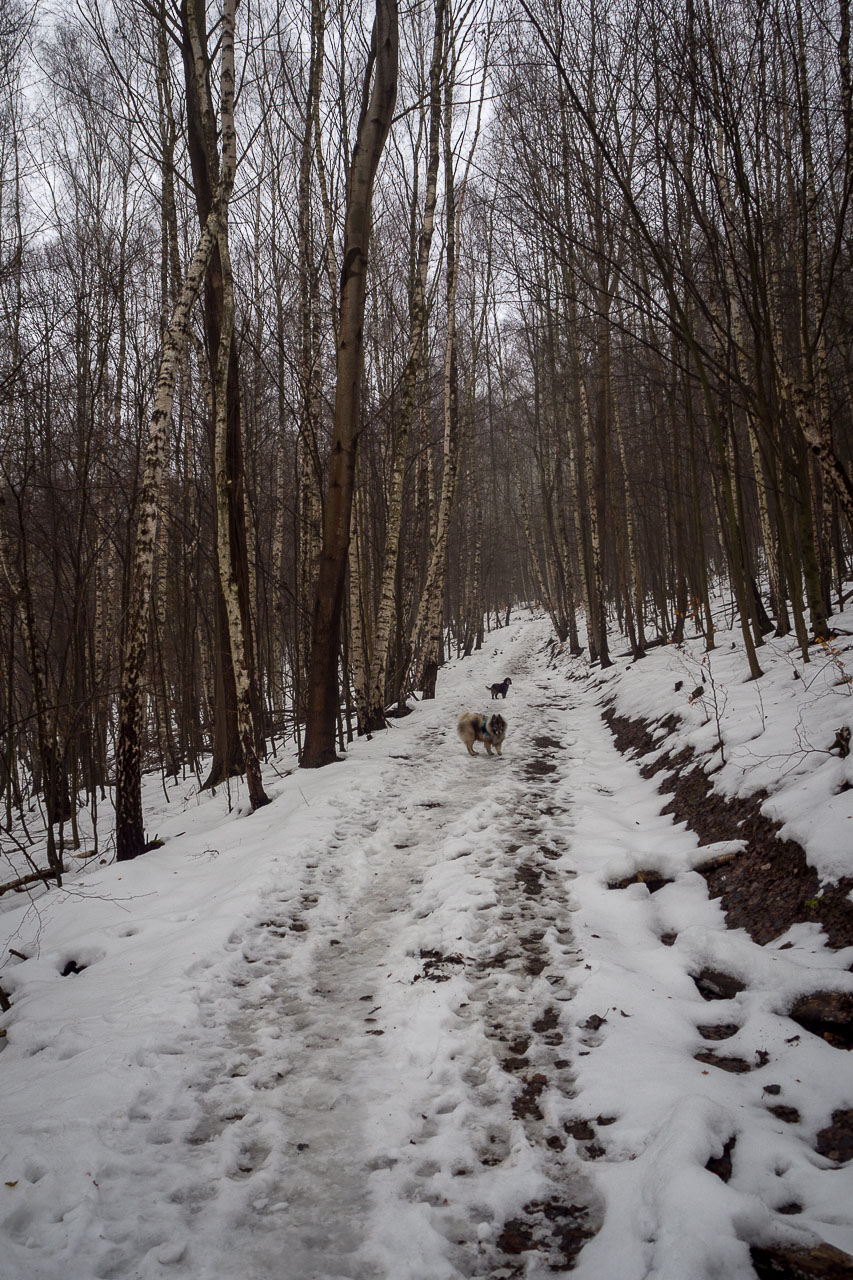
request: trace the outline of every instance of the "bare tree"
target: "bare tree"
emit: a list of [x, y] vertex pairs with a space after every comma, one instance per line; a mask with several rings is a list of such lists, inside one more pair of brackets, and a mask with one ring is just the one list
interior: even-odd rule
[[236, 169], [233, 151], [233, 57], [235, 0], [224, 0], [220, 46], [222, 70], [222, 130], [226, 161], [202, 235], [184, 279], [182, 290], [165, 335], [150, 427], [134, 555], [134, 566], [122, 674], [119, 731], [116, 756], [116, 845], [118, 861], [133, 859], [146, 850], [141, 799], [141, 752], [142, 674], [147, 642], [161, 480], [168, 448], [168, 438], [177, 372], [189, 338], [190, 316], [205, 279], [215, 245], [222, 247], [222, 228], [227, 222], [228, 207]]
[[391, 126], [397, 88], [398, 44], [397, 0], [377, 0], [370, 52], [363, 81], [361, 112], [349, 171], [346, 220], [341, 277], [334, 422], [322, 546], [314, 605], [306, 735], [301, 763], [303, 767], [321, 767], [336, 759], [335, 741], [339, 700], [338, 667], [355, 469], [361, 425], [361, 391], [364, 319], [373, 188], [384, 144]]

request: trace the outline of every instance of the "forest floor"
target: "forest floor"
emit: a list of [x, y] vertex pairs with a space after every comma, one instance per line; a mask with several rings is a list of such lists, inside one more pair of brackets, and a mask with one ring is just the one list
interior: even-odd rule
[[[771, 941], [797, 922], [809, 921], [820, 924], [832, 948], [853, 947], [853, 876], [843, 876], [831, 884], [823, 883], [799, 842], [780, 837], [781, 823], [765, 816], [761, 809], [768, 794], [764, 791], [741, 798], [714, 794], [712, 781], [690, 747], [674, 756], [657, 751], [648, 723], [619, 717], [609, 707], [604, 714], [620, 751], [640, 760], [643, 777], [656, 777], [660, 792], [672, 796], [663, 810], [695, 832], [704, 846], [719, 841], [743, 840], [746, 845], [734, 856], [728, 855], [695, 868], [705, 876], [712, 896], [720, 898], [730, 927], [744, 927], [759, 944]], [[645, 754], [654, 754], [654, 760], [643, 766], [642, 761]]]
[[[273, 1280], [534, 1280], [569, 1272], [583, 1280], [750, 1280], [767, 1276], [853, 1276], [853, 1076], [848, 1055], [853, 987], [849, 885], [851, 802], [848, 762], [811, 742], [850, 718], [850, 692], [833, 675], [790, 712], [790, 679], [766, 682], [758, 723], [733, 650], [701, 681], [718, 714], [673, 687], [672, 670], [703, 659], [660, 650], [641, 663], [596, 673], [552, 644], [547, 621], [526, 616], [487, 637], [483, 651], [442, 668], [438, 694], [327, 770], [269, 775], [272, 806], [245, 817], [239, 795], [201, 796], [189, 785], [145, 797], [165, 845], [129, 866], [88, 866], [64, 889], [10, 907], [0, 919], [7, 961], [0, 978], [12, 1001], [0, 1066], [8, 1135], [0, 1171], [0, 1276], [5, 1280]], [[454, 729], [460, 710], [500, 711], [510, 724], [503, 757], [468, 756]], [[485, 685], [510, 675], [507, 701], [491, 702]], [[782, 743], [788, 714], [796, 748]]]

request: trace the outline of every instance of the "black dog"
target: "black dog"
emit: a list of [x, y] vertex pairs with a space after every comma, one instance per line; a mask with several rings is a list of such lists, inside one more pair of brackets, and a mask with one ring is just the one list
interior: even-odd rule
[[487, 687], [490, 691], [493, 700], [496, 700], [499, 694], [505, 700], [508, 688], [512, 682], [510, 678], [506, 677], [502, 683], [495, 683]]

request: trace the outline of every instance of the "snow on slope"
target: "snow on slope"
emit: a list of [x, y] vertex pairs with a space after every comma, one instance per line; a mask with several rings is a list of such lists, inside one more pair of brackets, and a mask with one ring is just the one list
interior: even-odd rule
[[[696, 642], [591, 675], [582, 660], [553, 659], [547, 622], [526, 617], [487, 637], [483, 652], [442, 669], [437, 697], [327, 770], [264, 772], [274, 804], [251, 816], [187, 785], [173, 789], [167, 806], [158, 780], [146, 789], [146, 816], [166, 844], [133, 863], [82, 869], [61, 890], [2, 904], [2, 984], [13, 1000], [0, 1068], [4, 1117], [0, 1171], [0, 1277], [4, 1280], [226, 1280], [426, 1280], [558, 1275], [587, 1236], [573, 1274], [583, 1280], [750, 1278], [749, 1242], [822, 1238], [853, 1254], [853, 1188], [850, 1169], [816, 1153], [815, 1135], [853, 1101], [850, 1057], [786, 1018], [793, 997], [821, 986], [851, 991], [853, 951], [831, 952], [811, 925], [761, 948], [725, 923], [693, 867], [709, 855], [692, 834], [660, 813], [664, 799], [616, 749], [599, 713], [603, 686], [624, 715], [685, 715], [684, 735], [701, 748], [724, 738], [726, 763], [714, 777], [735, 793], [770, 784], [772, 805], [829, 878], [850, 869], [851, 792], [837, 790], [849, 766], [826, 752], [826, 734], [850, 717], [850, 698], [835, 657], [794, 679], [791, 643], [776, 642], [759, 695], [723, 632], [710, 662], [719, 716], [685, 700], [703, 653]], [[469, 758], [454, 731], [459, 710], [494, 710], [484, 685], [510, 674], [514, 683], [499, 709], [511, 724], [502, 759]], [[707, 1003], [692, 978], [705, 966], [737, 974], [746, 986], [734, 998]], [[652, 864], [673, 882], [660, 889], [607, 886]], [[742, 1059], [752, 1070], [739, 1075], [693, 1056], [707, 1050]], [[735, 1138], [728, 1183], [706, 1168]], [[698, 1028], [713, 1022], [733, 1032], [722, 1044], [705, 1041]]]

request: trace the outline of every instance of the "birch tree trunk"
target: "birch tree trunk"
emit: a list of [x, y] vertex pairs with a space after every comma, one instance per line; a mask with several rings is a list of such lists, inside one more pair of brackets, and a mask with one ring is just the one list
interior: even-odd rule
[[371, 732], [384, 726], [388, 654], [394, 610], [403, 510], [403, 488], [409, 436], [415, 408], [415, 397], [423, 349], [423, 337], [426, 320], [426, 285], [434, 227], [440, 153], [441, 101], [441, 77], [445, 56], [445, 16], [448, 0], [435, 0], [435, 23], [430, 71], [430, 111], [426, 185], [423, 218], [409, 302], [409, 335], [406, 364], [403, 371], [389, 490], [383, 565], [367, 690], [364, 732]]
[[416, 631], [421, 641], [419, 685], [424, 699], [434, 699], [438, 668], [447, 557], [447, 543], [455, 493], [459, 451], [458, 360], [456, 325], [456, 300], [458, 281], [456, 196], [451, 134], [453, 89], [451, 76], [445, 88], [444, 121], [445, 210], [446, 234], [447, 326], [443, 388], [444, 435], [442, 484], [437, 516], [433, 548]]
[[[186, 91], [187, 146], [192, 172], [194, 193], [200, 224], [204, 226], [216, 192], [220, 189], [220, 162], [216, 119], [211, 88], [211, 69], [205, 6], [201, 0], [182, 0], [180, 33]], [[242, 771], [245, 767], [237, 718], [236, 677], [232, 667], [230, 625], [222, 592], [215, 592], [214, 701], [212, 760], [203, 788], [211, 788]], [[239, 373], [236, 345], [232, 340], [226, 391], [228, 409], [226, 462], [229, 479], [228, 489], [232, 564], [237, 584], [246, 656], [251, 662], [252, 646], [243, 479], [243, 457]], [[211, 453], [215, 447], [215, 391], [223, 314], [223, 271], [217, 242], [213, 250], [205, 282], [204, 309], [206, 350], [212, 412]], [[250, 693], [254, 713], [257, 701], [253, 671], [249, 669]], [[259, 712], [255, 716], [256, 727], [262, 722]]]
[[189, 338], [190, 314], [200, 292], [214, 246], [218, 237], [223, 205], [222, 196], [217, 196], [188, 270], [164, 340], [149, 429], [136, 535], [122, 672], [116, 757], [116, 848], [118, 861], [131, 860], [146, 850], [141, 797], [143, 704], [143, 671], [148, 640], [160, 489], [166, 460], [177, 370]]
[[269, 803], [263, 785], [256, 747], [257, 737], [253, 711], [250, 672], [249, 634], [245, 629], [232, 546], [231, 512], [234, 506], [230, 493], [231, 486], [242, 478], [233, 476], [228, 464], [229, 433], [227, 384], [229, 378], [234, 329], [234, 293], [229, 242], [228, 217], [229, 200], [236, 174], [236, 134], [234, 120], [235, 73], [234, 68], [234, 16], [236, 0], [224, 0], [221, 39], [221, 134], [222, 138], [221, 207], [218, 235], [218, 247], [222, 271], [223, 297], [222, 320], [216, 372], [215, 404], [216, 408], [214, 461], [215, 469], [217, 525], [217, 557], [220, 581], [228, 625], [231, 659], [236, 689], [238, 730], [245, 768], [250, 803], [253, 811]]
[[[481, 82], [476, 121], [457, 198], [452, 136], [454, 91], [457, 54], [452, 24], [448, 24], [448, 60], [444, 96], [445, 229], [447, 330], [445, 348], [443, 409], [444, 421], [444, 464], [441, 493], [435, 524], [432, 554], [414, 635], [420, 638], [419, 686], [425, 699], [434, 698], [440, 653], [443, 607], [447, 565], [447, 544], [455, 495], [459, 456], [459, 398], [457, 320], [458, 262], [457, 249], [462, 209], [469, 176], [479, 138], [486, 83], [485, 74]], [[487, 24], [485, 38], [485, 62], [488, 63], [489, 28]]]

